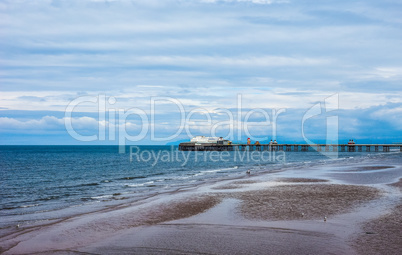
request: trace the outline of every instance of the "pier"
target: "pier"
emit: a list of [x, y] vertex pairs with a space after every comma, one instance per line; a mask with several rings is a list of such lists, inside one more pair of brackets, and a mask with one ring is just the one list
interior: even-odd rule
[[228, 145], [213, 143], [197, 143], [188, 142], [184, 143], [179, 143], [179, 151], [289, 151], [300, 151], [305, 152], [313, 150], [317, 151], [330, 152], [390, 152], [390, 148], [398, 148], [402, 153], [402, 144], [310, 144], [242, 144], [228, 144]]

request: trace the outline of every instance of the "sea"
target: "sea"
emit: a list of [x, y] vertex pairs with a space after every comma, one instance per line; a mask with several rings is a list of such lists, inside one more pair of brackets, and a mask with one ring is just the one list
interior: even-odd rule
[[378, 158], [391, 156], [397, 153], [400, 158], [399, 150], [393, 153], [371, 152], [349, 152], [329, 153], [313, 151], [301, 152], [236, 151], [228, 152], [187, 152], [179, 151], [177, 146], [126, 146], [123, 154], [118, 146], [0, 146], [0, 229], [41, 224], [78, 215], [134, 202], [160, 194], [189, 189], [208, 183], [230, 179], [245, 178], [247, 169], [253, 174], [284, 171], [288, 168], [305, 167], [312, 165], [363, 160], [367, 158]]

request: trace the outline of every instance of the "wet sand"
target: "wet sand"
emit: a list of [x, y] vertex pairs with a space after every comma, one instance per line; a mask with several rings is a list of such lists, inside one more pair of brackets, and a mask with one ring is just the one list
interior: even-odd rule
[[370, 171], [382, 170], [386, 169], [395, 168], [392, 166], [366, 166], [362, 167], [357, 167], [354, 169], [349, 170], [345, 170], [343, 171], [353, 172]]
[[391, 184], [389, 186], [395, 187], [400, 189], [402, 192], [402, 179], [399, 179], [399, 181]]
[[[361, 234], [357, 236], [353, 244], [353, 245], [360, 254], [400, 254], [402, 250], [402, 194], [399, 203], [386, 214], [374, 220], [364, 223], [362, 228], [363, 230]], [[402, 192], [402, 178], [398, 182], [388, 185], [397, 188]]]
[[[338, 227], [333, 225], [339, 222], [330, 223], [333, 215], [351, 210], [362, 203], [381, 197], [381, 193], [376, 188], [348, 185], [309, 184], [303, 185], [296, 184], [279, 186], [267, 189], [244, 192], [209, 194], [209, 199], [214, 200], [218, 197], [221, 203], [204, 213], [190, 217], [151, 226], [128, 230], [107, 243], [97, 243], [80, 250], [84, 252], [106, 254], [134, 253], [145, 254], [321, 254], [325, 253], [340, 254], [354, 254], [353, 250], [347, 243], [346, 236], [339, 232]], [[304, 216], [297, 211], [299, 210], [307, 212]], [[327, 222], [323, 220], [324, 215], [328, 215]]]
[[[0, 251], [5, 254], [191, 254], [397, 254], [401, 249], [401, 227], [402, 207], [400, 198], [402, 181], [387, 186], [397, 175], [402, 176], [401, 167], [384, 166], [380, 171], [388, 171], [386, 182], [378, 182], [373, 185], [362, 185], [354, 183], [356, 177], [348, 179], [349, 172], [339, 173], [336, 179], [332, 173], [337, 167], [330, 167], [324, 171], [321, 165], [310, 169], [302, 169], [290, 174], [286, 171], [264, 176], [247, 176], [242, 180], [225, 181], [218, 183], [202, 186], [192, 190], [153, 197], [121, 208], [86, 214], [46, 225], [20, 229], [13, 234], [0, 238]], [[384, 178], [377, 179], [378, 174], [374, 171], [362, 171], [357, 173], [364, 179], [385, 181]], [[377, 167], [368, 165], [362, 166], [357, 165], [349, 169]]]
[[303, 178], [283, 178], [276, 180], [280, 182], [298, 183], [307, 183], [324, 182], [328, 182], [328, 180], [322, 179]]
[[26, 254], [41, 253], [45, 251], [66, 251], [71, 249], [85, 246], [89, 244], [116, 234], [122, 231], [140, 226], [154, 225], [163, 222], [189, 217], [203, 212], [213, 207], [221, 201], [217, 196], [199, 196], [189, 197], [167, 202], [165, 200], [161, 200], [156, 203], [150, 202], [149, 205], [130, 208], [125, 208], [120, 210], [92, 213], [69, 219], [62, 222], [36, 227], [23, 229], [15, 234], [2, 238], [0, 247], [0, 252], [6, 252], [6, 254]]
[[401, 254], [402, 248], [402, 202], [392, 210], [392, 211], [385, 215], [372, 221], [368, 222], [363, 225], [363, 231], [360, 236], [356, 238], [354, 245], [359, 254]]
[[145, 228], [140, 228], [135, 230], [141, 234], [137, 237], [131, 231], [115, 239], [110, 243], [105, 243], [99, 246], [93, 246], [81, 251], [93, 254], [324, 254], [327, 252], [334, 254], [344, 254], [345, 248], [338, 244], [334, 237], [330, 235], [320, 234], [308, 231], [264, 227], [252, 226], [254, 227], [222, 225], [215, 225], [212, 227], [209, 225], [199, 224], [190, 226], [185, 224], [169, 225], [164, 224]]

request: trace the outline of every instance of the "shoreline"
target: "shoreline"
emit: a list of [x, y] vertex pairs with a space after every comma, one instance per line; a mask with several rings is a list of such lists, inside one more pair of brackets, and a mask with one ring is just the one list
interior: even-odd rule
[[[318, 165], [332, 164], [336, 164], [340, 161], [353, 163], [362, 159], [366, 160], [370, 159], [371, 155], [367, 155], [361, 158], [359, 157], [355, 158], [351, 157], [335, 159], [331, 159], [312, 161], [290, 162], [283, 164], [276, 164], [261, 166], [257, 165], [245, 166], [236, 166], [233, 168], [241, 170], [233, 173], [224, 173], [228, 175], [217, 175], [212, 178], [203, 179], [198, 181], [192, 180], [187, 183], [182, 183], [170, 186], [168, 185], [160, 189], [150, 189], [145, 192], [141, 191], [138, 193], [132, 190], [126, 192], [123, 188], [117, 191], [107, 193], [103, 192], [97, 194], [93, 194], [92, 197], [85, 196], [81, 197], [82, 203], [78, 202], [65, 203], [55, 208], [43, 208], [35, 210], [36, 206], [46, 206], [46, 204], [36, 204], [34, 202], [13, 208], [29, 208], [28, 213], [24, 212], [10, 213], [9, 215], [7, 208], [4, 210], [3, 219], [0, 226], [0, 237], [4, 235], [4, 230], [11, 227], [36, 224], [42, 221], [57, 220], [61, 217], [65, 219], [78, 216], [85, 214], [112, 208], [118, 208], [127, 204], [132, 204], [156, 195], [160, 195], [173, 193], [191, 189], [196, 189], [201, 186], [208, 185], [223, 181], [249, 178], [244, 173], [247, 169], [251, 169], [253, 173], [252, 176], [262, 176], [292, 169], [302, 170], [307, 167], [314, 167]], [[103, 184], [111, 181], [97, 180]], [[391, 155], [395, 153], [391, 152], [382, 155]], [[158, 186], [150, 183], [149, 187]], [[134, 178], [127, 176], [124, 180]], [[375, 154], [376, 158], [382, 154]], [[210, 172], [209, 169], [204, 172]]]
[[[270, 242], [263, 238], [267, 234], [274, 242], [275, 252], [290, 252], [297, 248], [302, 254], [325, 250], [336, 253], [353, 254], [360, 251], [359, 239], [365, 224], [384, 216], [384, 211], [393, 209], [391, 204], [398, 199], [397, 189], [384, 183], [370, 184], [346, 183], [345, 178], [335, 178], [334, 173], [343, 175], [358, 174], [365, 176], [384, 174], [391, 180], [402, 177], [401, 165], [387, 164], [378, 160], [377, 164], [369, 161], [350, 165], [322, 165], [318, 164], [307, 169], [299, 168], [289, 168], [282, 171], [260, 174], [209, 183], [191, 188], [158, 195], [126, 205], [119, 205], [99, 211], [76, 216], [45, 225], [20, 230], [13, 234], [0, 238], [1, 253], [8, 254], [27, 254], [37, 252], [57, 252], [61, 254], [85, 252], [105, 254], [136, 250], [141, 253], [168, 253], [177, 254], [189, 252], [228, 254], [223, 250], [219, 250], [219, 245], [208, 239], [212, 234], [241, 251], [255, 251], [258, 255]], [[190, 236], [205, 240], [208, 245], [199, 245], [198, 240], [191, 241]], [[294, 240], [291, 245], [281, 242], [279, 237]], [[239, 240], [231, 234], [232, 230], [244, 239]], [[352, 236], [356, 237], [356, 242], [352, 243], [347, 239]], [[174, 240], [173, 236], [180, 236], [180, 241]], [[233, 239], [224, 239], [231, 235]], [[368, 205], [371, 211], [367, 213]]]

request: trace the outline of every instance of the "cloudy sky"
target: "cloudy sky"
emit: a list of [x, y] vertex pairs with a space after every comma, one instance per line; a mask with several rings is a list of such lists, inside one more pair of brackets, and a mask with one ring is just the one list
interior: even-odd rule
[[187, 139], [193, 135], [209, 135], [213, 132], [236, 141], [251, 137], [261, 140], [275, 138], [281, 141], [326, 141], [328, 130], [339, 132], [339, 141], [354, 139], [358, 142], [402, 142], [402, 4], [400, 0], [323, 1], [301, 0], [19, 0], [0, 0], [0, 128], [1, 144], [117, 144], [120, 138], [129, 138], [127, 144], [163, 144]]

